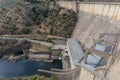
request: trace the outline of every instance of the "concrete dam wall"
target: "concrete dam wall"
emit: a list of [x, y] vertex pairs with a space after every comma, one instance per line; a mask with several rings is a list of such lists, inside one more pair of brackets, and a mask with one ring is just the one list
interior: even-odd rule
[[[74, 2], [72, 2], [69, 4], [67, 4], [67, 7], [65, 6], [66, 2], [61, 2], [63, 3], [62, 6], [64, 5], [64, 7], [71, 9], [76, 10], [78, 18], [78, 21], [73, 32], [72, 37], [76, 38], [78, 40], [85, 45], [85, 47], [89, 48], [93, 46], [94, 40], [92, 39], [98, 40], [100, 34], [103, 33], [120, 33], [120, 21], [119, 23], [120, 17], [120, 3], [106, 3], [100, 2], [102, 3], [92, 2], [85, 2], [83, 3], [79, 2], [72, 4]], [[96, 73], [98, 72], [94, 73], [90, 71], [85, 68], [81, 67], [79, 79], [77, 80], [119, 80], [120, 78], [118, 74], [120, 73], [120, 70], [118, 70], [120, 61], [120, 58], [118, 56], [116, 57], [115, 55], [115, 61], [114, 64], [110, 67], [106, 76], [100, 76], [100, 74]], [[116, 54], [120, 53], [120, 44], [119, 45], [118, 47], [119, 49]], [[119, 40], [119, 44], [120, 42], [120, 38]], [[119, 58], [117, 59], [116, 59], [117, 57]], [[70, 7], [73, 6], [75, 7]], [[108, 79], [103, 79], [106, 78]]]
[[87, 47], [90, 48], [94, 42], [93, 39], [98, 39], [101, 32], [102, 33], [116, 33], [120, 32], [120, 25], [119, 27], [120, 23], [119, 24], [120, 16], [120, 5], [119, 5], [120, 3], [114, 3], [108, 2], [110, 3], [102, 2], [82, 2], [66, 1], [59, 1], [59, 4], [63, 7], [65, 7], [69, 9], [72, 9], [77, 12], [78, 17], [78, 21], [76, 25], [75, 30], [73, 32], [72, 37], [76, 38], [77, 39]]
[[95, 2], [82, 2], [84, 3], [80, 3], [78, 4], [79, 8], [79, 11], [82, 11], [94, 14], [101, 15], [105, 17], [107, 17], [114, 20], [120, 20], [120, 14], [119, 16], [120, 12], [120, 3], [116, 3], [108, 2], [110, 3], [104, 2], [97, 2], [99, 3]]
[[77, 12], [81, 11], [94, 14], [101, 15], [105, 17], [107, 17], [114, 20], [120, 20], [120, 14], [119, 16], [120, 12], [120, 2], [82, 2], [68, 1], [58, 1], [57, 3], [63, 7], [67, 8], [68, 9], [72, 9]]
[[84, 47], [88, 47], [90, 48], [94, 42], [93, 39], [98, 39], [101, 32], [102, 33], [116, 33], [120, 32], [120, 22], [119, 24], [120, 16], [120, 6], [118, 4], [120, 3], [79, 3], [78, 5], [77, 3], [78, 9], [78, 16], [79, 18], [77, 24], [73, 33], [73, 37], [77, 39], [82, 43], [86, 46]]
[[92, 40], [94, 39], [98, 39], [98, 38], [101, 32], [102, 33], [116, 33], [120, 32], [120, 25], [119, 27], [120, 23], [119, 21], [120, 19], [120, 3], [110, 2], [106, 3], [108, 2], [83, 2], [67, 1], [58, 1], [59, 5], [61, 5], [63, 7], [70, 9], [72, 9], [77, 12], [78, 17], [78, 21], [76, 25], [75, 30], [73, 32], [72, 37], [76, 38], [77, 39], [87, 47], [90, 48], [92, 45], [94, 41]]
[[100, 33], [118, 33], [120, 30], [119, 23], [112, 21], [107, 18], [97, 15], [95, 15], [88, 13], [83, 12], [79, 12], [79, 19], [77, 24], [73, 33], [73, 37], [77, 39], [87, 47], [89, 48], [93, 45], [94, 41], [93, 39], [98, 40]]

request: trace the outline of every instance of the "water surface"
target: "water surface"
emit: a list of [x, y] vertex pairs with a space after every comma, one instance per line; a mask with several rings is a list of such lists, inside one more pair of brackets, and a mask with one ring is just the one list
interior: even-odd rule
[[62, 69], [62, 65], [61, 61], [57, 60], [54, 60], [54, 62], [49, 62], [37, 61], [27, 60], [23, 60], [16, 62], [12, 62], [4, 60], [0, 60], [0, 78], [4, 78], [17, 77], [28, 76], [32, 75], [37, 74], [37, 69], [50, 70], [50, 68], [53, 68]]

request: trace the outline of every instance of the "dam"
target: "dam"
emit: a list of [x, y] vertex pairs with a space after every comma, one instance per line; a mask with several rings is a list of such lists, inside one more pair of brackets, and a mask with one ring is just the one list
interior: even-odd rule
[[[66, 1], [60, 0], [56, 2], [61, 6], [68, 9], [72, 9], [77, 14], [73, 17], [77, 16], [76, 24], [74, 25], [74, 29], [71, 36], [66, 38], [64, 38], [57, 36], [50, 36], [53, 34], [44, 36], [45, 37], [49, 37], [48, 40], [44, 41], [40, 41], [35, 38], [34, 40], [32, 37], [36, 37], [33, 35], [28, 36], [24, 35], [4, 35], [0, 36], [0, 40], [6, 40], [8, 41], [13, 40], [17, 40], [18, 42], [12, 47], [8, 47], [1, 51], [0, 52], [2, 54], [6, 53], [9, 55], [8, 56], [0, 55], [1, 59], [5, 59], [19, 61], [17, 62], [11, 62], [1, 61], [0, 65], [1, 65], [0, 69], [4, 71], [0, 72], [0, 76], [4, 78], [8, 77], [21, 76], [27, 76], [36, 74], [42, 76], [40, 75], [44, 75], [48, 77], [54, 76], [59, 80], [119, 80], [120, 78], [119, 73], [120, 75], [120, 69], [119, 71], [120, 63], [120, 55], [119, 57], [120, 49], [120, 21], [119, 23], [120, 17], [120, 5], [119, 0], [105, 0], [106, 2], [97, 2], [97, 0], [83, 0], [86, 2], [74, 1]], [[17, 74], [15, 70], [12, 75], [11, 67], [12, 69], [15, 68], [19, 72], [22, 74]], [[60, 63], [54, 61], [54, 59], [60, 59]], [[57, 38], [64, 40], [63, 42], [59, 42]], [[21, 62], [21, 59], [31, 59], [26, 61], [26, 60]], [[27, 41], [31, 44], [30, 45], [26, 45], [26, 41]], [[11, 75], [6, 75], [3, 73], [11, 73]], [[58, 41], [53, 42], [52, 42], [54, 38]], [[38, 39], [40, 35], [40, 34], [35, 36], [37, 37]], [[2, 68], [7, 69], [7, 71], [6, 71]], [[8, 66], [4, 68], [4, 64], [6, 66]], [[67, 28], [66, 32], [69, 31]], [[15, 53], [20, 53], [16, 55], [15, 54]], [[38, 60], [34, 62], [33, 60]], [[114, 2], [114, 1], [118, 1], [119, 2]], [[11, 55], [8, 54], [14, 53]], [[63, 22], [67, 22], [67, 20]], [[24, 36], [24, 38], [20, 37]], [[54, 32], [53, 29], [52, 32]], [[54, 51], [54, 53], [51, 52]], [[30, 74], [27, 73], [29, 72]]]
[[58, 1], [59, 5], [69, 9], [72, 9], [77, 12], [78, 20], [74, 30], [72, 34], [72, 38], [68, 39], [67, 42], [64, 52], [65, 62], [67, 58], [67, 60], [69, 64], [66, 65], [70, 67], [64, 70], [58, 70], [54, 69], [51, 71], [37, 70], [40, 72], [46, 73], [48, 75], [54, 75], [60, 80], [119, 80], [120, 78], [118, 74], [120, 73], [119, 67], [120, 59], [119, 55], [120, 45], [120, 25], [119, 27], [120, 21], [119, 23], [120, 17], [119, 13], [120, 11], [120, 7], [119, 5], [120, 3], [110, 2], [86, 2], [62, 1]]

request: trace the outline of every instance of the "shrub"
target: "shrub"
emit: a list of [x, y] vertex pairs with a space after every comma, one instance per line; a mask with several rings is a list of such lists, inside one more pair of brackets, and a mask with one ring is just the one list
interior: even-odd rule
[[48, 38], [47, 41], [47, 42], [51, 42], [52, 44], [52, 38]]
[[24, 25], [28, 27], [28, 26], [32, 26], [31, 20], [29, 19], [25, 19], [24, 21]]
[[13, 25], [9, 27], [9, 31], [12, 33], [16, 31], [18, 28], [17, 29], [16, 25]]
[[56, 33], [53, 27], [50, 29], [50, 34], [53, 35], [57, 34]]
[[38, 25], [40, 25], [40, 20], [36, 20], [35, 24]]
[[52, 80], [57, 80], [55, 76], [53, 76], [49, 79]]
[[31, 31], [31, 29], [27, 28], [23, 28], [22, 31], [23, 34], [29, 34]]

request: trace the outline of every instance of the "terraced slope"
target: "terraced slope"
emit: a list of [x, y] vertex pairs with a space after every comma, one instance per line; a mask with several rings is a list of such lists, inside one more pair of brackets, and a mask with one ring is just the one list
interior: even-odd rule
[[101, 32], [102, 33], [116, 33], [120, 32], [120, 28], [119, 23], [111, 20], [105, 17], [103, 17], [96, 15], [83, 12], [80, 12], [79, 15], [79, 19], [75, 29], [73, 33], [73, 37], [77, 39], [87, 47], [91, 47], [94, 41], [93, 39], [98, 39], [98, 38]]
[[[25, 9], [20, 6], [16, 6], [14, 7], [10, 8], [12, 9], [7, 9], [4, 11], [0, 13], [0, 35], [2, 32], [2, 34], [6, 33], [10, 33], [9, 30], [12, 31], [17, 29], [16, 26], [21, 28], [22, 25], [19, 25], [23, 23], [22, 22], [26, 16], [26, 14], [24, 13], [26, 13]], [[18, 28], [18, 34], [20, 32]]]

